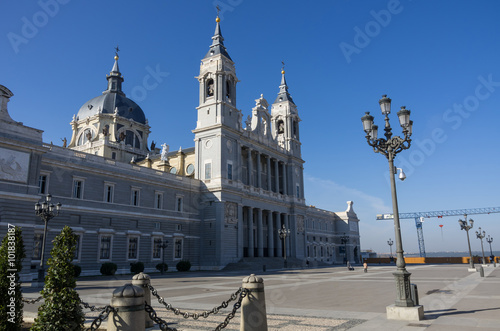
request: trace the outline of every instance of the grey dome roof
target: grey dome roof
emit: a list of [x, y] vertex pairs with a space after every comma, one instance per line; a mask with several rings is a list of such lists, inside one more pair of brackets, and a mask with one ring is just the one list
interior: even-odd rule
[[125, 96], [121, 88], [121, 84], [124, 80], [119, 70], [118, 63], [119, 56], [116, 54], [114, 59], [115, 61], [112, 69], [110, 73], [106, 78], [108, 81], [108, 88], [103, 94], [88, 101], [81, 107], [77, 115], [78, 121], [101, 113], [106, 114], [114, 114], [116, 109], [119, 116], [124, 118], [131, 119], [139, 123], [146, 124], [146, 118], [142, 109], [133, 101]]
[[146, 124], [146, 118], [142, 109], [133, 101], [122, 94], [118, 93], [106, 93], [107, 92], [86, 102], [80, 109], [77, 116], [79, 120], [101, 113], [106, 114], [114, 114], [116, 108], [118, 108], [118, 116], [133, 120], [139, 123]]

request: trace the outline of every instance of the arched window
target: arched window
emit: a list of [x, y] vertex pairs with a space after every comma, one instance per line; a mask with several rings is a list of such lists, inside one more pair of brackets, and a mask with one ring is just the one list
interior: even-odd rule
[[210, 78], [206, 80], [206, 93], [207, 97], [211, 97], [214, 96], [214, 88], [215, 90], [214, 84], [214, 80]]
[[284, 126], [284, 122], [283, 120], [279, 120], [277, 123], [278, 134], [283, 134], [285, 130]]
[[94, 136], [93, 132], [91, 129], [87, 128], [88, 129], [83, 130], [78, 139], [77, 144], [78, 146], [86, 144], [87, 142], [92, 140]]
[[226, 82], [226, 98], [229, 99], [231, 98], [231, 81], [228, 79]]

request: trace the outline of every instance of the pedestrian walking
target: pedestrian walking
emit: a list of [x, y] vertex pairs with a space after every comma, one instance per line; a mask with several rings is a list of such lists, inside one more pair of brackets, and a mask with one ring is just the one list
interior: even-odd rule
[[364, 273], [367, 273], [368, 266], [366, 262], [363, 263]]

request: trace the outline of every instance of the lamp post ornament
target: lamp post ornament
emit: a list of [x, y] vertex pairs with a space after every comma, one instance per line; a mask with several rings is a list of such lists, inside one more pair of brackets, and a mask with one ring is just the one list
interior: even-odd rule
[[44, 283], [45, 274], [44, 265], [45, 243], [46, 243], [47, 227], [49, 220], [59, 215], [61, 208], [61, 202], [54, 205], [51, 201], [52, 196], [49, 194], [47, 194], [44, 201], [40, 204], [38, 201], [35, 205], [35, 214], [41, 218], [44, 222], [44, 230], [42, 242], [40, 264], [40, 268], [38, 272], [38, 278], [37, 280], [39, 284]]
[[413, 122], [414, 121], [410, 121], [410, 111], [403, 106], [397, 113], [404, 137], [393, 136], [388, 116], [391, 110], [391, 99], [384, 95], [379, 101], [380, 108], [385, 118], [384, 138], [378, 138], [378, 126], [373, 123], [374, 117], [368, 112], [361, 118], [366, 136], [367, 143], [372, 147], [375, 153], [379, 153], [385, 156], [389, 163], [389, 171], [391, 187], [394, 222], [397, 261], [396, 263], [397, 269], [393, 274], [396, 280], [397, 296], [395, 305], [401, 307], [412, 307], [415, 305], [410, 296], [410, 274], [405, 267], [406, 265], [404, 259], [397, 198], [395, 179], [395, 175], [394, 159], [399, 152], [410, 148]]
[[165, 269], [165, 250], [168, 246], [168, 241], [162, 241], [162, 244], [158, 246], [158, 247], [162, 249], [162, 264], [161, 273], [163, 276]]
[[469, 251], [470, 263], [470, 268], [473, 269], [474, 269], [474, 264], [471, 250], [469, 234], [469, 230], [474, 227], [473, 226], [474, 221], [473, 219], [469, 219], [469, 225], [467, 222], [467, 216], [465, 213], [464, 218], [466, 220], [459, 219], [458, 221], [461, 227], [461, 230], [465, 230], [467, 234], [468, 247]]
[[344, 245], [344, 262], [346, 265], [348, 261], [347, 252], [347, 244], [349, 240], [349, 236], [347, 236], [344, 232], [344, 235], [340, 237], [342, 245], [343, 243]]
[[481, 226], [480, 228], [479, 226], [478, 231], [476, 231], [476, 235], [479, 240], [480, 238], [481, 243], [482, 253], [482, 264], [485, 265], [486, 263], [484, 252], [483, 242], [483, 238], [485, 238], [485, 231], [482, 231], [481, 233]]
[[390, 261], [392, 262], [393, 257], [392, 256], [392, 246], [394, 242], [393, 243], [392, 239], [389, 239], [387, 242], [387, 243], [390, 247]]
[[493, 255], [491, 243], [493, 242], [493, 238], [488, 235], [488, 238], [487, 236], [486, 240], [489, 244], [490, 248], [490, 263], [493, 263], [494, 261], [494, 255]]
[[284, 250], [283, 249], [284, 257], [284, 268], [287, 268], [287, 250], [286, 239], [290, 234], [290, 230], [285, 228], [285, 225], [283, 224], [281, 229], [278, 230], [280, 238], [283, 240], [283, 244]]

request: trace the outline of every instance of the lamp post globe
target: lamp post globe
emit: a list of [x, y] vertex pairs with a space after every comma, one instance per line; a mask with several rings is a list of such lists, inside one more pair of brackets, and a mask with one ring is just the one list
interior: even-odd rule
[[469, 219], [469, 225], [467, 222], [467, 216], [468, 215], [464, 214], [464, 219], [466, 220], [459, 219], [458, 221], [461, 227], [461, 230], [465, 230], [467, 235], [467, 239], [469, 252], [469, 257], [470, 269], [474, 269], [474, 263], [472, 254], [471, 249], [469, 234], [469, 230], [473, 227], [474, 221], [473, 219]]
[[347, 264], [348, 262], [347, 245], [347, 244], [349, 241], [349, 236], [344, 233], [343, 236], [340, 237], [341, 242], [344, 246], [344, 264]]
[[287, 250], [286, 239], [290, 234], [290, 230], [286, 228], [284, 224], [283, 224], [281, 229], [278, 230], [279, 235], [283, 242], [283, 246], [284, 262], [284, 268], [287, 268]]
[[488, 238], [487, 236], [486, 240], [489, 244], [490, 248], [490, 263], [494, 263], [495, 262], [494, 259], [495, 258], [493, 254], [492, 249], [491, 243], [493, 242], [493, 238], [488, 235]]
[[51, 202], [52, 197], [51, 194], [47, 194], [44, 201], [40, 204], [38, 201], [35, 205], [35, 214], [41, 218], [44, 222], [44, 229], [42, 241], [40, 263], [40, 267], [38, 271], [38, 276], [37, 281], [39, 286], [44, 283], [45, 276], [44, 263], [45, 248], [46, 244], [47, 230], [48, 222], [55, 217], [59, 215], [62, 206], [60, 202], [55, 205]]
[[480, 228], [479, 226], [478, 231], [476, 231], [476, 235], [479, 240], [480, 238], [481, 243], [482, 255], [482, 264], [485, 265], [486, 263], [484, 252], [483, 242], [483, 238], [485, 238], [485, 231], [481, 231], [481, 226]]
[[162, 241], [162, 245], [161, 243], [158, 247], [162, 249], [162, 264], [161, 273], [163, 276], [165, 269], [165, 250], [168, 246], [169, 241]]
[[389, 170], [394, 220], [396, 252], [397, 262], [396, 261], [397, 270], [393, 273], [396, 282], [397, 296], [395, 306], [402, 307], [412, 307], [415, 305], [410, 296], [410, 273], [406, 270], [404, 258], [399, 216], [395, 178], [395, 171], [394, 160], [397, 154], [402, 151], [410, 148], [413, 122], [409, 119], [411, 111], [402, 106], [398, 114], [399, 123], [402, 128], [403, 137], [393, 136], [388, 116], [391, 111], [391, 99], [384, 95], [379, 101], [380, 108], [382, 113], [385, 117], [384, 138], [378, 138], [378, 127], [373, 124], [374, 117], [367, 112], [361, 119], [363, 124], [363, 130], [367, 133], [365, 137], [369, 146], [373, 148], [374, 152], [384, 155], [387, 159], [389, 164]]
[[392, 246], [394, 243], [392, 239], [389, 239], [387, 242], [388, 246], [389, 244], [390, 250], [390, 260], [392, 263], [393, 258], [392, 253]]

